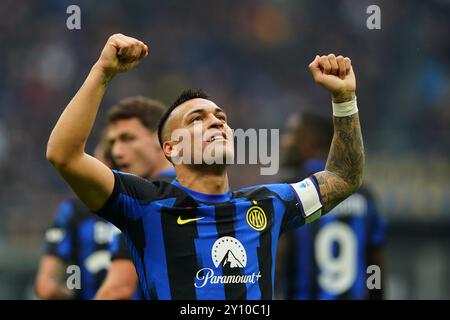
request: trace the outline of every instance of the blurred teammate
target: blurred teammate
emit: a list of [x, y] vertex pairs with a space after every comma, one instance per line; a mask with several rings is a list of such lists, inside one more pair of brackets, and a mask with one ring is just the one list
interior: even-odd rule
[[[365, 186], [337, 206], [327, 216], [304, 227], [285, 234], [279, 244], [279, 255], [277, 272], [279, 284], [283, 288], [279, 298], [296, 299], [382, 299], [382, 289], [368, 290], [366, 282], [368, 277], [367, 266], [376, 264], [383, 271], [382, 247], [385, 239], [385, 229], [384, 222], [377, 210], [373, 197]], [[328, 150], [333, 134], [333, 127], [328, 119], [309, 113], [291, 115], [288, 122], [287, 131], [283, 137], [282, 143], [285, 167], [291, 170], [292, 182], [301, 177], [322, 170], [325, 166]]]
[[[159, 101], [138, 96], [125, 99], [120, 102], [108, 112], [107, 127], [107, 140], [111, 151], [111, 155], [120, 170], [134, 174], [147, 179], [158, 178], [164, 179], [170, 182], [176, 176], [172, 165], [165, 157], [159, 145], [157, 134], [157, 122], [164, 112], [165, 106]], [[138, 278], [122, 232], [113, 241], [113, 249], [112, 261], [106, 277], [95, 298], [100, 299], [120, 299], [141, 298], [139, 290], [137, 290]]]
[[[158, 137], [165, 156], [175, 162], [176, 178], [172, 183], [161, 181], [150, 181], [128, 174], [112, 171], [84, 151], [86, 142], [108, 84], [117, 73], [127, 71], [137, 65], [148, 53], [148, 47], [140, 41], [117, 33], [109, 38], [100, 56], [83, 85], [65, 109], [52, 132], [47, 147], [47, 158], [88, 207], [113, 223], [123, 231], [146, 299], [272, 299], [276, 246], [279, 234], [288, 229], [308, 223], [326, 213], [359, 188], [362, 178], [364, 155], [355, 94], [356, 82], [349, 58], [331, 55], [315, 58], [310, 67], [314, 80], [332, 94], [335, 132], [326, 169], [298, 183], [261, 185], [230, 192], [225, 160], [234, 155], [231, 130], [227, 123], [226, 113], [201, 92], [185, 91], [164, 114], [158, 127]], [[186, 156], [189, 161], [175, 161]], [[187, 149], [182, 142], [190, 141]]]
[[[103, 280], [110, 264], [111, 254], [111, 244], [116, 234], [120, 232], [116, 227], [91, 212], [79, 199], [73, 198], [63, 202], [58, 209], [53, 226], [45, 232], [45, 252], [41, 260], [35, 284], [35, 290], [38, 297], [42, 299], [92, 299]], [[66, 283], [66, 270], [69, 265], [77, 265], [80, 269], [80, 289], [69, 290]], [[113, 165], [104, 135], [95, 151], [97, 159], [102, 160], [109, 168]]]

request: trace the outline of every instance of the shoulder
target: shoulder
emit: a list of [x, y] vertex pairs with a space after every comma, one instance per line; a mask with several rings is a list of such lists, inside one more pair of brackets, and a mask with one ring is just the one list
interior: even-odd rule
[[376, 219], [380, 219], [382, 215], [379, 210], [380, 204], [379, 206], [378, 200], [376, 194], [371, 188], [366, 185], [363, 185], [358, 191], [358, 192], [354, 194], [360, 197], [361, 201], [364, 201], [367, 209], [368, 214], [372, 216]]
[[372, 194], [370, 190], [366, 186], [362, 186], [358, 191], [352, 194], [346, 199], [333, 209], [332, 211], [338, 215], [342, 214], [345, 215], [360, 216], [364, 216], [369, 215], [374, 202]]
[[264, 184], [242, 188], [234, 192], [234, 197], [268, 197], [273, 196], [279, 198], [286, 201], [291, 200], [294, 196], [292, 187], [286, 183], [281, 183], [279, 184]]
[[118, 193], [129, 196], [138, 200], [145, 200], [159, 198], [164, 198], [168, 193], [172, 192], [174, 188], [168, 179], [149, 180], [139, 177], [135, 175], [114, 170], [113, 171], [115, 178], [115, 188]]
[[70, 223], [75, 217], [77, 199], [75, 198], [72, 198], [64, 200], [59, 204], [56, 214], [55, 219], [55, 224], [60, 225], [66, 225]]
[[354, 193], [347, 198], [346, 201], [350, 202], [359, 203], [364, 206], [368, 207], [374, 204], [375, 202], [375, 197], [372, 191], [367, 185], [364, 185], [359, 188], [359, 190]]

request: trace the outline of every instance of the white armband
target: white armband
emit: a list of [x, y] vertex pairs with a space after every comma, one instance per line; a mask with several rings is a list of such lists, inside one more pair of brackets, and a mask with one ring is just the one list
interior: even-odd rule
[[320, 197], [319, 190], [317, 184], [312, 180], [315, 178], [310, 177], [300, 182], [291, 184], [297, 196], [302, 210], [305, 218], [307, 218], [312, 215], [320, 209], [322, 208], [322, 203]]
[[333, 115], [336, 117], [344, 117], [352, 115], [358, 112], [357, 104], [357, 100], [356, 96], [350, 101], [340, 103], [336, 103], [332, 102], [333, 110]]

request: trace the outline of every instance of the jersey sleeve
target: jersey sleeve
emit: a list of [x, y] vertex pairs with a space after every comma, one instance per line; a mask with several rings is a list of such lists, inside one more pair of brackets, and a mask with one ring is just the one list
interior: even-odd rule
[[323, 203], [321, 197], [317, 181], [314, 176], [312, 176], [297, 183], [287, 184], [280, 184], [268, 185], [268, 188], [275, 192], [284, 203], [285, 211], [284, 209], [280, 231], [284, 232], [311, 222], [321, 216]]
[[367, 205], [369, 221], [368, 245], [374, 247], [382, 246], [386, 239], [386, 222], [384, 218], [378, 210], [378, 207], [376, 203], [375, 199], [371, 193], [367, 193]]
[[120, 233], [115, 236], [115, 237], [112, 243], [112, 247], [111, 250], [112, 254], [111, 259], [112, 260], [124, 259], [131, 260], [131, 257], [128, 248], [126, 244], [124, 234]]
[[67, 262], [72, 258], [73, 250], [73, 241], [75, 236], [74, 223], [75, 208], [73, 204], [70, 200], [63, 201], [58, 208], [56, 214], [53, 224], [45, 233], [45, 254], [56, 256]]
[[97, 214], [106, 220], [112, 223], [118, 228], [123, 231], [130, 221], [134, 221], [141, 218], [146, 209], [146, 205], [155, 200], [161, 190], [160, 189], [158, 184], [141, 178], [134, 175], [113, 170], [114, 178], [115, 178], [113, 191], [106, 203], [101, 209], [95, 212]]

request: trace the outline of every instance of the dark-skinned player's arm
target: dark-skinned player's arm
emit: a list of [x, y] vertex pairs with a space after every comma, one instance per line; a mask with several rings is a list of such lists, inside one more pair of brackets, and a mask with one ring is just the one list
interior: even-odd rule
[[148, 48], [144, 43], [136, 39], [120, 34], [115, 34], [109, 38], [98, 60], [94, 65], [82, 86], [67, 106], [56, 124], [50, 136], [47, 147], [47, 158], [66, 181], [86, 206], [93, 211], [99, 210], [106, 202], [112, 192], [114, 185], [114, 176], [110, 169], [100, 161], [85, 153], [85, 145], [93, 125], [102, 99], [108, 84], [116, 74], [130, 70], [148, 55]]
[[323, 204], [322, 213], [328, 212], [360, 187], [362, 182], [364, 162], [364, 150], [358, 112], [351, 106], [356, 106], [356, 82], [350, 58], [331, 54], [326, 56], [317, 56], [309, 66], [311, 72], [316, 83], [322, 86], [331, 93], [334, 106], [333, 113], [334, 133], [326, 165], [325, 170], [314, 174], [317, 180]]

